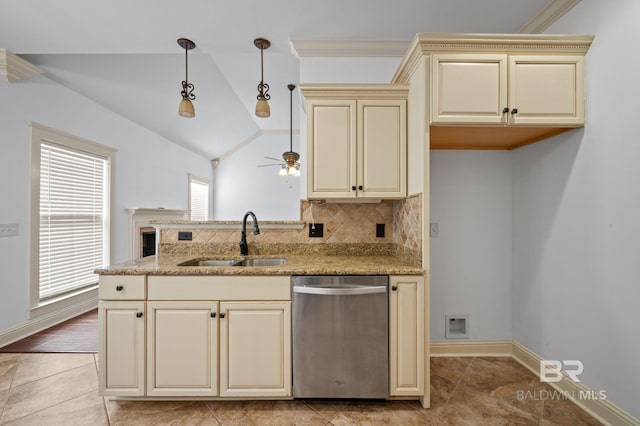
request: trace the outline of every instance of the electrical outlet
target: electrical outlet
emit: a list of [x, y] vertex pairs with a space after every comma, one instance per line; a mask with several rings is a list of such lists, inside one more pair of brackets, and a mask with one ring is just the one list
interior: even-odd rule
[[439, 235], [439, 223], [435, 222], [434, 223], [430, 223], [430, 237], [433, 238], [437, 238]]
[[18, 236], [19, 234], [19, 224], [0, 224], [0, 237]]
[[178, 232], [178, 240], [191, 241], [192, 239], [192, 232]]
[[385, 236], [385, 224], [383, 223], [378, 223], [380, 224], [376, 224], [376, 237], [379, 238], [384, 238]]
[[316, 223], [312, 224], [309, 224], [309, 237], [323, 237], [323, 224], [321, 223]]

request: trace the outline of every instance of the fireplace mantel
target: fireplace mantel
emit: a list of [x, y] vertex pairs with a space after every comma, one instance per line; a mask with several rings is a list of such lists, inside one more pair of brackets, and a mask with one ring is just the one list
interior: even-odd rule
[[[188, 220], [189, 216], [189, 210], [184, 210], [157, 208], [128, 208], [129, 218], [130, 251], [129, 256], [130, 260], [141, 258], [140, 248], [141, 228], [146, 228], [151, 226], [149, 221], [160, 220]], [[156, 242], [160, 239], [156, 237]]]

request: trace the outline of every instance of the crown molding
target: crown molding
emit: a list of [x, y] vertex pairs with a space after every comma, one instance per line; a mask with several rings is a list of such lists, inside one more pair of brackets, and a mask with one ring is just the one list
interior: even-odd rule
[[13, 83], [21, 79], [44, 73], [44, 70], [43, 70], [14, 54], [7, 49], [4, 48], [0, 48], [0, 73], [6, 81]]
[[300, 91], [305, 98], [322, 99], [402, 99], [408, 97], [409, 86], [400, 84], [301, 84]]
[[558, 35], [536, 34], [418, 34], [412, 42], [392, 80], [392, 83], [404, 83], [408, 82], [420, 59], [433, 53], [499, 53], [510, 54], [515, 53], [524, 55], [545, 53], [550, 54], [585, 55], [594, 39], [593, 35]]
[[539, 12], [532, 18], [520, 29], [519, 33], [537, 34], [541, 33], [580, 2], [582, 0], [550, 0], [540, 12]]
[[304, 57], [400, 57], [404, 55], [410, 43], [408, 40], [317, 40], [300, 39], [296, 40], [290, 40], [291, 51], [297, 58]]

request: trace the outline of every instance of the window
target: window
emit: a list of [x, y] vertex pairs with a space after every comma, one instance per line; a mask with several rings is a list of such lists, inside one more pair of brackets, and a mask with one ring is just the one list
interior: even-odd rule
[[190, 175], [189, 175], [189, 203], [190, 219], [193, 221], [205, 221], [209, 220], [209, 181]]
[[97, 268], [109, 264], [110, 230], [110, 173], [115, 150], [34, 124], [32, 130], [31, 233], [32, 237], [31, 300], [32, 308], [97, 285], [98, 277], [92, 272]]

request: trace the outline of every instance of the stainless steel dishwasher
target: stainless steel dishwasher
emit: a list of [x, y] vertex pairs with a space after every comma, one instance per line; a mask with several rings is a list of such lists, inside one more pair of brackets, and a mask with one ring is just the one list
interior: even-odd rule
[[292, 276], [292, 325], [293, 397], [312, 398], [386, 398], [389, 394], [388, 276]]

